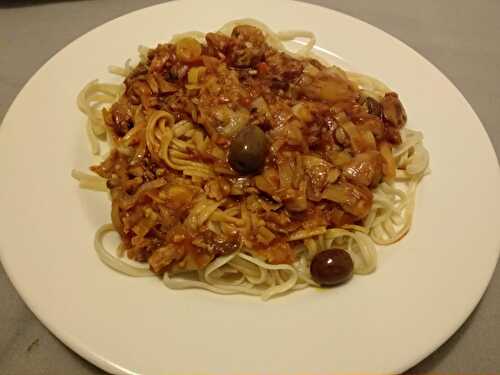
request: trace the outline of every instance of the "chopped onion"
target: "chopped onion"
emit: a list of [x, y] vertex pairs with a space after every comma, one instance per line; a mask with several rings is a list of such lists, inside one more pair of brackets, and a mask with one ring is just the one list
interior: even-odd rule
[[348, 78], [344, 70], [337, 66], [333, 65], [325, 69], [324, 71], [333, 75], [336, 75], [341, 77], [347, 80]]
[[354, 152], [356, 153], [360, 153], [372, 150], [376, 150], [376, 142], [372, 132], [366, 129], [361, 128], [355, 125], [351, 121], [341, 124], [341, 126], [347, 133], [350, 139], [351, 144]]
[[324, 191], [321, 198], [325, 199], [338, 203], [346, 203], [349, 201], [350, 197], [348, 190], [344, 185], [335, 184], [327, 187]]
[[296, 117], [305, 122], [310, 122], [314, 119], [311, 113], [304, 103], [299, 103], [295, 105], [294, 105], [292, 109], [292, 111]]
[[317, 68], [311, 64], [307, 64], [304, 68], [303, 72], [312, 76], [315, 76], [320, 72], [318, 68]]
[[258, 113], [262, 114], [266, 114], [269, 113], [269, 108], [266, 102], [263, 97], [258, 97], [252, 102], [251, 107], [255, 109]]
[[291, 234], [288, 240], [289, 241], [303, 240], [304, 239], [320, 235], [326, 232], [326, 227], [322, 226], [322, 227], [306, 229], [299, 230]]
[[242, 128], [248, 124], [250, 117], [249, 112], [245, 109], [241, 109], [235, 112], [226, 107], [227, 109], [223, 115], [223, 120], [222, 118], [223, 125], [219, 128], [223, 134], [230, 137], [236, 135]]
[[392, 148], [390, 144], [386, 142], [381, 142], [380, 147], [380, 153], [383, 159], [383, 172], [386, 179], [391, 180], [395, 177], [396, 173], [396, 163], [392, 153]]
[[196, 67], [192, 67], [188, 72], [188, 83], [193, 84], [198, 84], [201, 76], [205, 72], [207, 68], [203, 66], [200, 66]]
[[311, 155], [303, 155], [302, 158], [304, 165], [305, 170], [309, 170], [318, 165], [329, 169], [334, 167], [329, 163], [323, 159], [319, 157]]

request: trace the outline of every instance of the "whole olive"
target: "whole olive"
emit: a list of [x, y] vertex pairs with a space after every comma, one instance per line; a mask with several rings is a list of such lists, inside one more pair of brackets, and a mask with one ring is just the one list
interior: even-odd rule
[[264, 132], [258, 127], [254, 125], [247, 125], [240, 130], [231, 142], [228, 157], [228, 161], [232, 168], [241, 174], [252, 174], [257, 173], [263, 168], [268, 153], [269, 143]]
[[310, 269], [311, 275], [314, 280], [322, 286], [332, 286], [337, 285], [349, 280], [352, 277], [354, 265], [351, 256], [344, 250], [335, 248], [335, 249], [324, 250], [316, 254], [311, 262]]

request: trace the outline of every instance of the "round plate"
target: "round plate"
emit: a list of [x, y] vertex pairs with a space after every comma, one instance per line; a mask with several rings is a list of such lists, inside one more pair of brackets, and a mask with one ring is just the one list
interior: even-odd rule
[[[33, 312], [64, 343], [91, 362], [112, 373], [131, 374], [200, 373], [217, 374], [252, 373], [395, 373], [404, 371], [436, 349], [460, 326], [481, 298], [499, 257], [500, 175], [494, 152], [480, 121], [458, 90], [430, 63], [398, 40], [363, 22], [323, 8], [294, 2], [258, 0], [236, 3], [231, 0], [170, 2], [126, 15], [89, 32], [59, 52], [28, 82], [9, 110], [0, 132], [0, 168], [2, 175], [0, 200], [1, 258], [10, 279]], [[109, 64], [121, 65], [128, 57], [135, 56], [138, 44], [150, 46], [169, 39], [172, 34], [194, 29], [210, 32], [229, 20], [246, 17], [261, 19], [275, 30], [307, 29], [316, 33], [322, 52], [331, 51], [331, 59], [348, 68], [376, 76], [399, 93], [408, 111], [409, 127], [423, 131], [431, 157], [432, 174], [425, 178], [419, 189], [414, 224], [409, 234], [400, 243], [379, 249], [379, 269], [372, 275], [356, 277], [345, 286], [325, 291], [309, 289], [267, 302], [244, 296], [221, 296], [197, 290], [171, 291], [156, 278], [138, 279], [120, 275], [102, 264], [93, 250], [93, 235], [98, 226], [109, 221], [110, 204], [104, 194], [80, 190], [70, 175], [71, 168], [85, 169], [91, 162], [83, 126], [84, 118], [76, 108], [76, 96], [85, 83], [94, 78], [117, 80], [105, 72]]]

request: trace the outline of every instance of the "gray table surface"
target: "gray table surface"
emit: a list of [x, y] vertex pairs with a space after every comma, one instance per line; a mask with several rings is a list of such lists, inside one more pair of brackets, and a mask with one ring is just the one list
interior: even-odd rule
[[[500, 75], [499, 71], [500, 61], [500, 0], [467, 1], [463, 0], [434, 0], [412, 1], [384, 0], [380, 1], [316, 0], [311, 2], [344, 12], [368, 22], [397, 37], [425, 56], [450, 78], [471, 104], [484, 124], [498, 155], [500, 151]], [[27, 1], [1, 0], [0, 6], [0, 119], [2, 119], [17, 93], [42, 64], [55, 53], [83, 33], [111, 19], [134, 10], [161, 2], [157, 0], [143, 0]], [[69, 350], [42, 325], [25, 305], [0, 267], [0, 374], [102, 374], [102, 372]], [[498, 269], [481, 302], [469, 319], [445, 344], [429, 357], [408, 372], [415, 373], [500, 373], [500, 273]]]

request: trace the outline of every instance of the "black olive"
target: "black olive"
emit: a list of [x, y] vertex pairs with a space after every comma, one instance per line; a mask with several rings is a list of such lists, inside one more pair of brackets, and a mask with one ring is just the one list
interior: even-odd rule
[[310, 268], [311, 275], [314, 280], [322, 286], [332, 286], [337, 285], [349, 280], [352, 277], [354, 265], [351, 257], [345, 250], [339, 249], [330, 249], [319, 252], [315, 255], [311, 263]]
[[269, 144], [265, 134], [260, 128], [254, 125], [247, 125], [241, 129], [231, 142], [228, 157], [228, 161], [232, 168], [241, 174], [251, 174], [258, 173], [264, 166], [269, 147]]
[[382, 113], [382, 107], [380, 103], [376, 100], [370, 97], [368, 97], [366, 98], [366, 102], [367, 108], [369, 113], [374, 115], [378, 117], [381, 117]]

